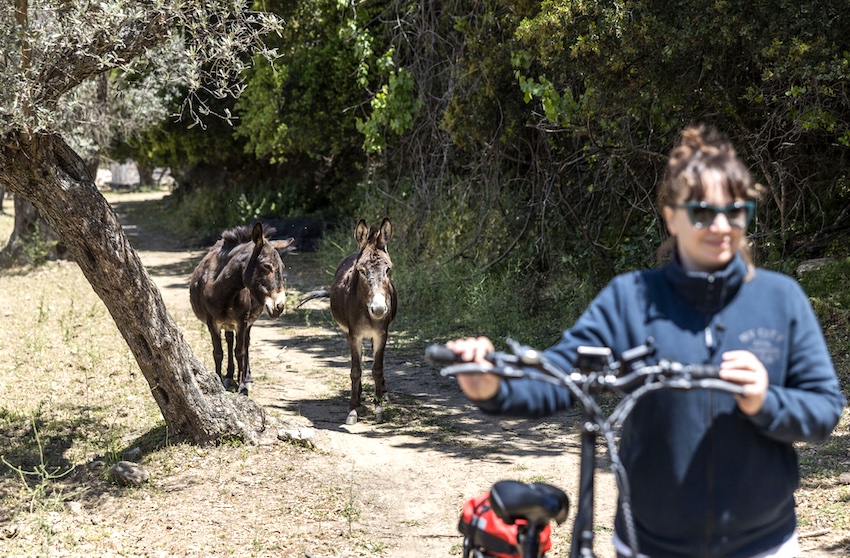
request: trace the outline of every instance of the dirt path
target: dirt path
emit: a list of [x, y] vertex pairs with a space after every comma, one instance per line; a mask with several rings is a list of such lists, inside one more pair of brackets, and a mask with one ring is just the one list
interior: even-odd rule
[[[356, 425], [345, 426], [350, 385], [348, 351], [344, 338], [332, 320], [326, 303], [310, 302], [309, 309], [291, 310], [300, 296], [307, 291], [328, 286], [331, 270], [318, 269], [314, 254], [304, 253], [287, 258], [289, 309], [280, 320], [260, 319], [252, 330], [251, 356], [255, 382], [251, 397], [282, 422], [315, 428], [317, 448], [292, 466], [308, 471], [312, 481], [302, 487], [282, 486], [255, 487], [250, 504], [239, 498], [227, 505], [260, 511], [266, 522], [287, 524], [278, 528], [303, 539], [299, 548], [315, 557], [344, 556], [390, 556], [401, 558], [459, 556], [461, 539], [456, 528], [458, 515], [464, 501], [502, 478], [550, 482], [565, 489], [575, 505], [578, 475], [578, 438], [574, 424], [579, 415], [576, 411], [543, 421], [517, 421], [489, 418], [467, 403], [452, 380], [440, 377], [438, 370], [421, 359], [427, 341], [411, 339], [404, 331], [392, 330], [385, 366], [390, 399], [384, 424], [377, 424], [369, 411]], [[166, 305], [179, 324], [200, 330], [188, 304], [188, 277], [204, 252], [181, 247], [160, 232], [142, 229], [125, 219], [126, 230], [153, 279], [161, 289]], [[323, 487], [343, 487], [345, 506], [330, 529], [305, 527], [281, 510], [279, 492], [304, 490], [302, 500], [310, 501], [309, 491]], [[600, 558], [614, 557], [609, 539], [616, 494], [610, 472], [600, 467], [596, 481], [597, 552]], [[553, 557], [568, 557], [573, 510], [567, 523], [553, 529]], [[152, 195], [123, 195], [115, 199], [120, 214], [127, 207], [122, 204], [151, 199]], [[359, 533], [359, 553], [341, 549], [352, 532]], [[284, 555], [241, 548], [226, 555]], [[364, 401], [372, 395], [372, 379], [364, 370]], [[208, 344], [197, 352], [211, 366]], [[347, 519], [348, 534], [340, 533], [340, 514]], [[263, 462], [274, 462], [274, 453], [268, 453]], [[805, 556], [827, 556], [814, 550]], [[182, 495], [188, 507], [192, 496]], [[201, 495], [197, 506], [206, 506]]]

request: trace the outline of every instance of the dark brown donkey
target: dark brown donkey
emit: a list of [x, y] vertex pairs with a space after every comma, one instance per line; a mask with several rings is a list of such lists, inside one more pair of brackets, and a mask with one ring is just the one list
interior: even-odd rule
[[[284, 309], [285, 299], [282, 253], [294, 250], [293, 239], [270, 240], [276, 231], [258, 222], [253, 227], [243, 226], [224, 232], [195, 269], [190, 281], [190, 300], [195, 315], [206, 324], [211, 335], [216, 370], [226, 389], [234, 385], [234, 332], [236, 341], [235, 351], [238, 374], [238, 392], [247, 395], [252, 383], [248, 352], [251, 327], [265, 310], [270, 317], [278, 317]], [[221, 336], [224, 329], [228, 350], [227, 376], [221, 377], [223, 356]]]
[[351, 394], [346, 424], [354, 424], [358, 421], [357, 409], [360, 405], [362, 368], [362, 345], [364, 339], [370, 338], [373, 358], [372, 375], [375, 386], [375, 413], [377, 423], [382, 421], [382, 406], [386, 388], [383, 369], [384, 353], [388, 337], [388, 327], [396, 316], [397, 306], [396, 288], [390, 277], [393, 265], [387, 250], [387, 244], [392, 234], [392, 226], [389, 218], [385, 217], [379, 227], [367, 227], [366, 221], [362, 219], [356, 224], [354, 236], [359, 246], [358, 251], [346, 257], [338, 266], [330, 291], [325, 290], [309, 292], [300, 302], [299, 306], [312, 299], [329, 297], [332, 315], [345, 334], [349, 345], [351, 358]]

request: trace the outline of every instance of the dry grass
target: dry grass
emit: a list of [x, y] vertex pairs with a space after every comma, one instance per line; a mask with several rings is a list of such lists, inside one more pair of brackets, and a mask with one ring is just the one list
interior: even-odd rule
[[[0, 274], [0, 452], [0, 556], [294, 556], [329, 544], [351, 556], [374, 556], [366, 536], [350, 526], [352, 504], [344, 481], [340, 486], [319, 476], [311, 462], [323, 456], [292, 445], [199, 447], [170, 444], [164, 423], [146, 381], [107, 311], [74, 262], [53, 262], [37, 269], [4, 270]], [[133, 457], [151, 472], [151, 481], [139, 488], [122, 488], [110, 482], [107, 469], [132, 451], [141, 451]], [[175, 316], [190, 341], [208, 354], [206, 330], [192, 316]], [[0, 238], [4, 243], [12, 228], [12, 217], [0, 214]]]

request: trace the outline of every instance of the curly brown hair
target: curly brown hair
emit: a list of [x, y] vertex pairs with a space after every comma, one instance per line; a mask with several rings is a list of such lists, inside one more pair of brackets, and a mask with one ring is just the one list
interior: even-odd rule
[[[657, 197], [659, 210], [690, 200], [701, 200], [704, 194], [704, 182], [708, 180], [716, 181], [719, 177], [722, 185], [734, 200], [757, 201], [762, 189], [761, 184], [755, 183], [749, 170], [739, 158], [733, 146], [716, 129], [702, 125], [685, 128], [669, 156], [667, 172], [658, 189]], [[667, 261], [676, 243], [675, 237], [670, 237], [659, 247], [657, 254], [659, 262]], [[744, 235], [738, 250], [752, 269], [752, 258], [749, 239]]]

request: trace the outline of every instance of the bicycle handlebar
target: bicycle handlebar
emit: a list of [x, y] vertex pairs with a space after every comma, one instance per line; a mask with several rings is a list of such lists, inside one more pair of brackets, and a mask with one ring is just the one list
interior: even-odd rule
[[655, 364], [646, 364], [643, 359], [654, 352], [651, 338], [646, 345], [625, 352], [623, 362], [613, 361], [607, 348], [584, 348], [578, 360], [583, 365], [569, 370], [564, 370], [550, 361], [540, 352], [529, 347], [521, 346], [509, 339], [508, 343], [514, 353], [492, 352], [485, 357], [492, 367], [473, 362], [464, 362], [458, 354], [443, 345], [431, 345], [426, 348], [425, 355], [428, 361], [437, 364], [451, 364], [441, 371], [442, 376], [453, 376], [474, 373], [490, 373], [506, 378], [528, 378], [562, 384], [572, 383], [591, 393], [624, 391], [642, 384], [657, 383], [675, 389], [689, 389], [698, 388], [718, 390], [738, 395], [745, 395], [743, 386], [723, 380], [719, 377], [719, 366], [708, 364], [685, 364], [665, 359], [660, 360]]
[[444, 345], [434, 344], [426, 347], [425, 354], [426, 360], [432, 363], [456, 363], [463, 362], [461, 355], [458, 354]]

